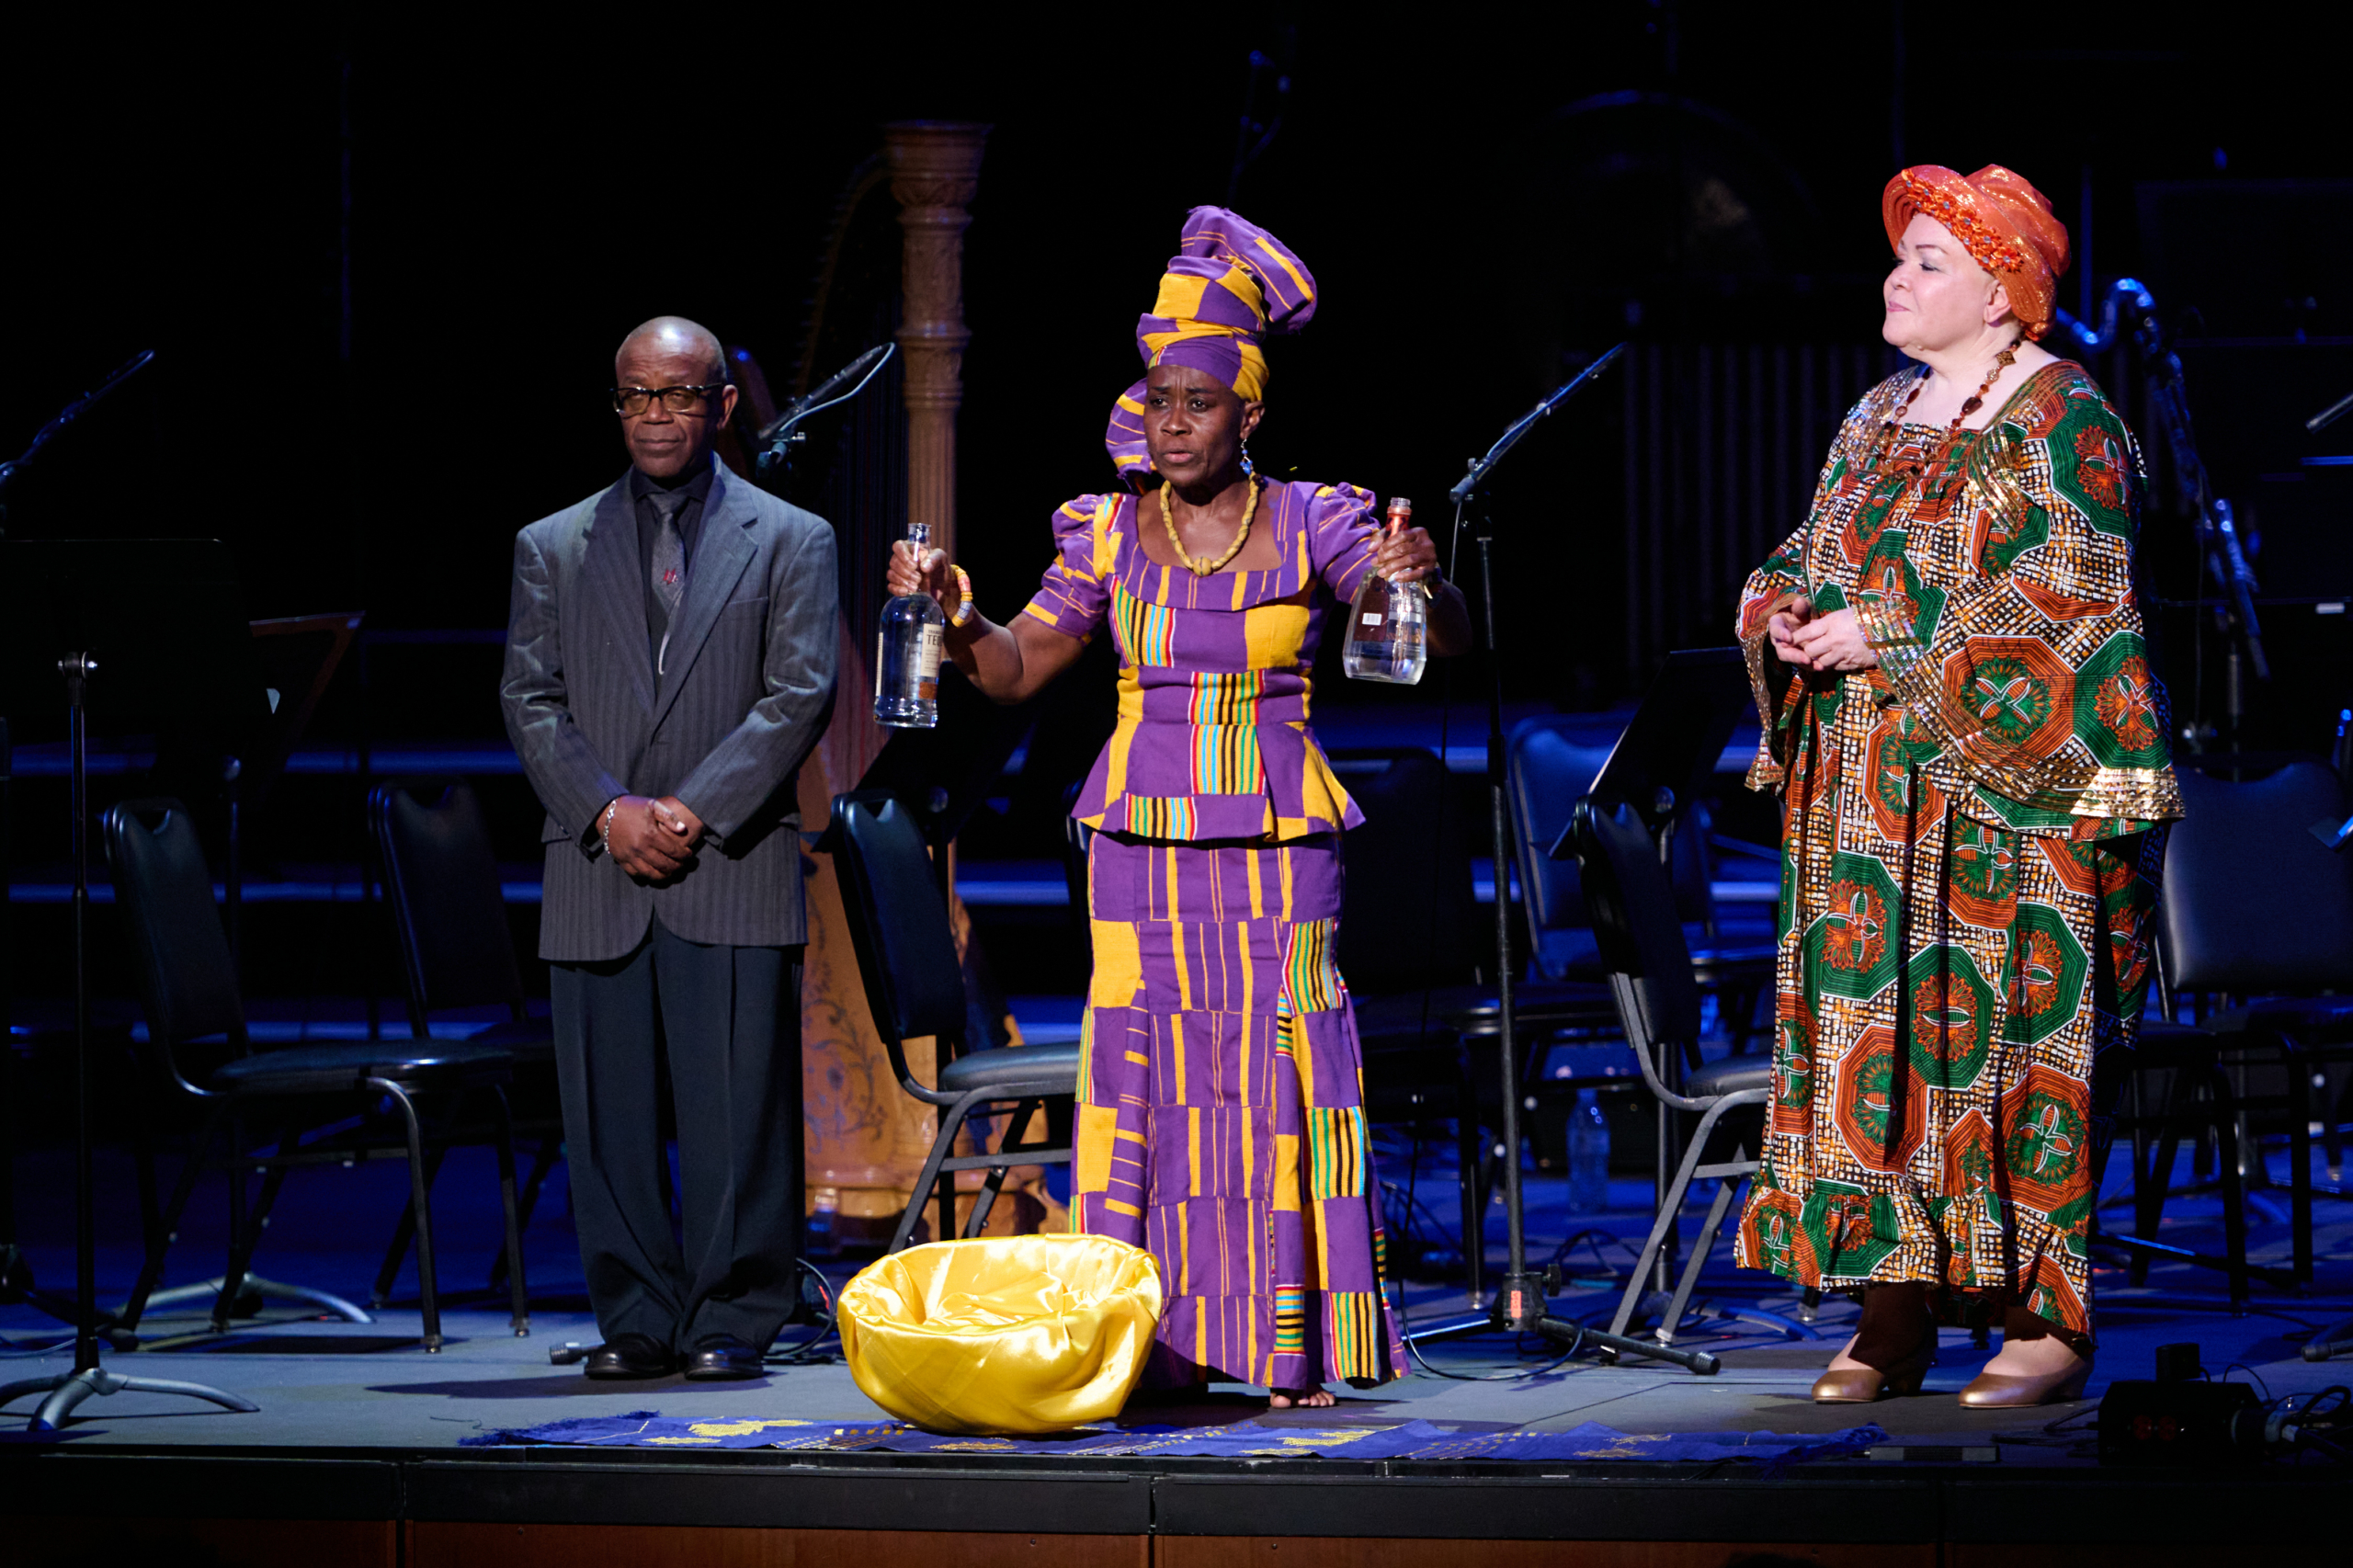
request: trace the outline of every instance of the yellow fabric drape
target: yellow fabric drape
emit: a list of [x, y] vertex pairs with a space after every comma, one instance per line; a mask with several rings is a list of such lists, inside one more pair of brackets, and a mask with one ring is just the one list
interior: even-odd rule
[[975, 1434], [1041, 1434], [1108, 1419], [1121, 1410], [1144, 1369], [1164, 1299], [1157, 1267], [1149, 1253], [1103, 1236], [1042, 1234], [938, 1242], [884, 1257], [858, 1275], [838, 1298], [838, 1322], [847, 1361], [860, 1390], [890, 1414], [928, 1431]]

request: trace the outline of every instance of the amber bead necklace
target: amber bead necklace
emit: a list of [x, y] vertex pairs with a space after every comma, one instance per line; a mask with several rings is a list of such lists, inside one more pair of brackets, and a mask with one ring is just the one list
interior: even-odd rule
[[1209, 576], [1220, 571], [1238, 555], [1249, 537], [1258, 498], [1258, 486], [1254, 478], [1248, 480], [1245, 511], [1238, 532], [1224, 552], [1212, 561], [1199, 562], [1189, 556], [1181, 541], [1173, 515], [1173, 483], [1164, 481], [1159, 491], [1161, 509], [1168, 539], [1181, 563], [1199, 576]]
[[[1984, 400], [2004, 372], [2015, 363], [2015, 352], [2026, 341], [2023, 332], [1997, 355], [1993, 368], [1974, 393], [1968, 398], [1949, 424], [1937, 456], [1939, 462], [1958, 441], [1965, 420], [1984, 406]], [[1925, 365], [1907, 395], [1883, 425], [1879, 451], [1882, 456], [1897, 437], [1907, 413], [1924, 391], [1931, 376]], [[1915, 478], [1924, 475], [1930, 464], [1925, 460], [1909, 465], [1907, 474]]]

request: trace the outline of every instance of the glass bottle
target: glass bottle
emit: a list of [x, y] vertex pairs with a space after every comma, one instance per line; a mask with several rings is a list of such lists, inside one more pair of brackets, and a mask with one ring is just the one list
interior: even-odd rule
[[[1419, 582], [1393, 584], [1376, 573], [1367, 573], [1352, 602], [1344, 650], [1344, 668], [1350, 678], [1395, 684], [1417, 685], [1425, 667], [1427, 595]], [[1409, 499], [1392, 496], [1388, 506], [1385, 538], [1394, 538], [1408, 526], [1413, 506]]]
[[[936, 726], [938, 674], [943, 650], [945, 615], [927, 593], [918, 592], [892, 598], [885, 606], [880, 620], [875, 671], [874, 717], [881, 725], [898, 728], [930, 728]], [[911, 521], [906, 535], [919, 564], [928, 553], [929, 525]]]

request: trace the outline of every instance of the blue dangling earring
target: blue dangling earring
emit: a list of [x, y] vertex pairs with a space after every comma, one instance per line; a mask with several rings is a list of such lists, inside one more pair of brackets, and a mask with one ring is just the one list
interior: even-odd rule
[[1256, 471], [1248, 449], [1246, 437], [1241, 441], [1240, 461], [1245, 479], [1255, 479]]

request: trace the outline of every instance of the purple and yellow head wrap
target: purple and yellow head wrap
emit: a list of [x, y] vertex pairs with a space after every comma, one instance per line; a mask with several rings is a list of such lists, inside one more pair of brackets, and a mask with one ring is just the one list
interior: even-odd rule
[[[1197, 368], [1217, 378], [1247, 402], [1263, 399], [1268, 369], [1259, 343], [1269, 334], [1297, 331], [1313, 316], [1316, 286], [1302, 261], [1278, 239], [1228, 210], [1202, 205], [1190, 210], [1181, 233], [1179, 250], [1162, 278], [1153, 311], [1138, 319], [1137, 344], [1147, 368], [1166, 364]], [[1139, 487], [1152, 472], [1142, 425], [1146, 382], [1140, 379], [1117, 401], [1105, 440], [1115, 466], [1129, 483]]]

